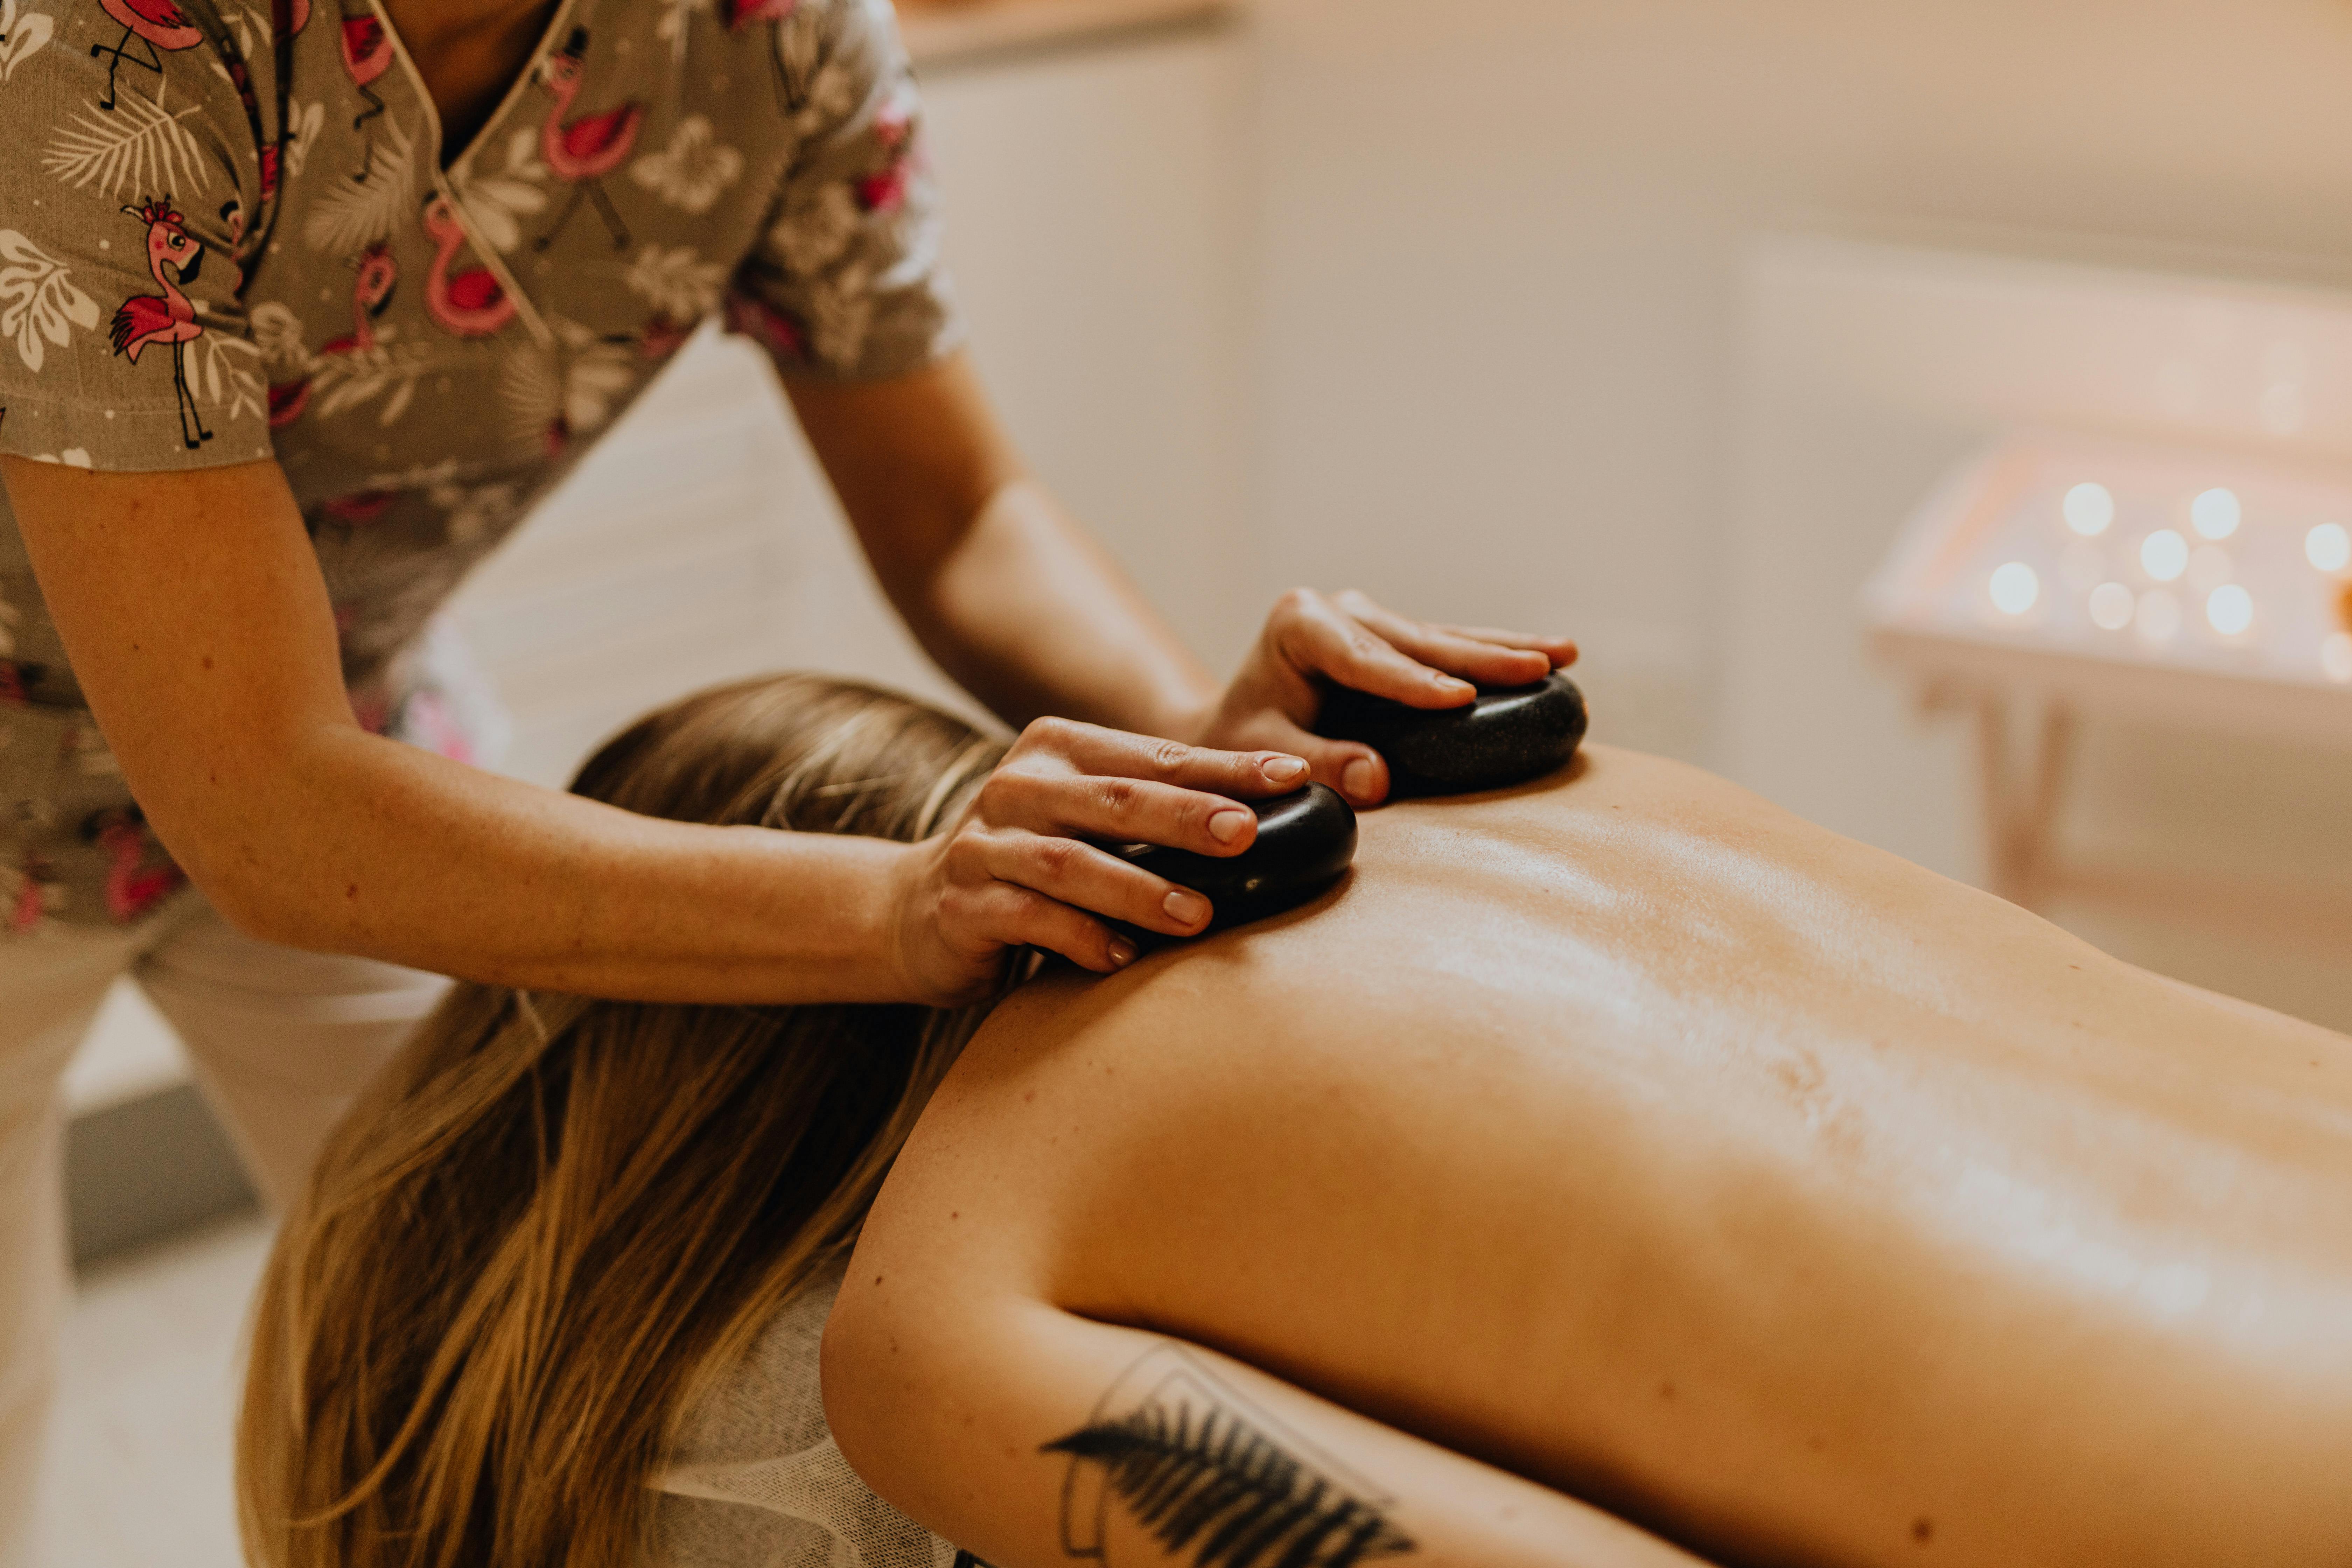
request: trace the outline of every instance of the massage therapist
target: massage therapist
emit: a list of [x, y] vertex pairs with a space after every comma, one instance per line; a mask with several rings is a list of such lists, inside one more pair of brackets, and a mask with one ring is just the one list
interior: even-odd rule
[[[0, 45], [0, 1563], [20, 1551], [61, 1288], [56, 1084], [112, 978], [134, 975], [183, 1034], [266, 1193], [288, 1197], [338, 1109], [455, 975], [524, 987], [660, 1000], [944, 1002], [982, 993], [1022, 943], [1108, 972], [1134, 955], [1096, 916], [1181, 934], [1205, 923], [1205, 906], [1073, 836], [1238, 852], [1255, 828], [1241, 802], [1319, 778], [1368, 805], [1387, 787], [1376, 755], [1309, 737], [1318, 675], [1429, 707], [1467, 701], [1472, 680], [1527, 681], [1574, 656], [1565, 642], [1423, 626], [1353, 596], [1286, 595], [1234, 682], [1219, 690], [1012, 452], [958, 343], [908, 68], [884, 0], [18, 0]], [[919, 846], [656, 822], [478, 771], [436, 609], [615, 421], [700, 320], [715, 312], [765, 347], [889, 597], [940, 666], [1024, 735], [955, 832]]]

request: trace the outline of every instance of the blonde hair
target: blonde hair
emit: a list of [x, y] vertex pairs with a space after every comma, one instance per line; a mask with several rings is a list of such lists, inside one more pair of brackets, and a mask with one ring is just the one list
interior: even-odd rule
[[[237, 1444], [240, 1516], [249, 1558], [265, 1568], [615, 1568], [637, 1559], [648, 1520], [643, 1498], [675, 1418], [788, 1301], [845, 1253], [923, 1103], [987, 1011], [889, 1006], [698, 1006], [613, 1003], [462, 984], [339, 1125], [277, 1244], [262, 1283]], [[781, 677], [707, 691], [645, 719], [604, 746], [581, 771], [573, 790], [639, 812], [683, 820], [918, 839], [939, 829], [1003, 749], [956, 719], [871, 688], [812, 677]]]

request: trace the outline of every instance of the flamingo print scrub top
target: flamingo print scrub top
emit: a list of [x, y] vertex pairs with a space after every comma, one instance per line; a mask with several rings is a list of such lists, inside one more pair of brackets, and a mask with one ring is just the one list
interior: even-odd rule
[[[336, 614], [354, 710], [369, 727], [465, 756], [468, 741], [423, 655], [434, 611], [645, 387], [699, 321], [714, 312], [765, 347], [785, 375], [872, 381], [919, 369], [950, 350], [959, 328], [938, 263], [934, 197], [918, 148], [916, 99], [887, 0], [559, 0], [538, 48], [480, 132], [446, 163], [435, 108], [376, 0], [0, 0], [0, 138], [14, 150], [0, 183], [0, 451], [106, 470], [169, 470], [277, 459], [300, 505]], [[51, 920], [97, 924], [135, 920], [177, 885], [87, 710], [29, 567], [16, 519], [0, 499], [0, 941]]]

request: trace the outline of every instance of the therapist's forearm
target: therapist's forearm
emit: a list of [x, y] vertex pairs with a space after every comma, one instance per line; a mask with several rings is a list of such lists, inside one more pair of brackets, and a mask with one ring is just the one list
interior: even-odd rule
[[952, 677], [1012, 724], [1051, 714], [1152, 734], [1174, 735], [1191, 729], [1216, 695], [1216, 685], [1122, 572], [1042, 486], [1023, 477], [1004, 484], [990, 498], [919, 590], [919, 601], [903, 607], [927, 650]]
[[214, 764], [225, 788], [195, 822], [159, 812], [158, 826], [226, 915], [250, 934], [305, 948], [357, 953], [491, 984], [635, 1000], [761, 1004], [904, 1000], [908, 982], [898, 970], [889, 871], [907, 847], [877, 840], [667, 822], [489, 774], [341, 724], [313, 726], [256, 763], [254, 748], [224, 746]]

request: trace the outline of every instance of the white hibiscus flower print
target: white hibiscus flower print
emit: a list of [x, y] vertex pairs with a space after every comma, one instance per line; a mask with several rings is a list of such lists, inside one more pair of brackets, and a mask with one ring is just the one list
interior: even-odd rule
[[702, 115], [689, 115], [679, 122], [666, 151], [639, 157], [630, 167], [631, 180], [693, 216], [709, 212], [722, 192], [740, 175], [744, 160], [739, 150], [717, 142], [711, 121]]
[[803, 139], [841, 123], [856, 103], [856, 85], [847, 68], [836, 63], [828, 63], [815, 72], [810, 81], [804, 101], [793, 118], [792, 130], [795, 136]]
[[62, 346], [68, 342], [70, 327], [95, 330], [100, 319], [97, 303], [68, 280], [68, 269], [16, 230], [0, 228], [0, 338], [13, 338], [19, 356], [28, 370], [39, 373], [45, 361], [45, 344]]
[[795, 275], [812, 276], [843, 257], [855, 238], [863, 215], [854, 187], [846, 181], [824, 184], [814, 195], [785, 209], [766, 236], [769, 247]]
[[33, 460], [88, 469], [93, 468], [93, 458], [86, 447], [68, 447], [58, 454], [34, 454]]
[[700, 263], [696, 249], [683, 246], [671, 250], [656, 244], [644, 247], [625, 277], [629, 288], [672, 321], [693, 322], [715, 308], [727, 273], [723, 263]]
[[0, 84], [7, 81], [20, 64], [45, 47], [53, 36], [54, 19], [45, 13], [20, 10], [18, 0], [0, 0]]
[[870, 330], [875, 310], [867, 268], [858, 265], [844, 268], [815, 284], [808, 292], [812, 345], [818, 358], [839, 368], [851, 368], [858, 363]]
[[0, 659], [14, 658], [16, 651], [15, 630], [22, 622], [22, 613], [4, 596], [0, 596]]
[[544, 186], [550, 173], [538, 155], [539, 130], [528, 127], [517, 131], [507, 142], [500, 168], [495, 174], [469, 169], [461, 184], [459, 195], [480, 235], [499, 251], [512, 251], [522, 240], [521, 216], [541, 213], [550, 200]]

